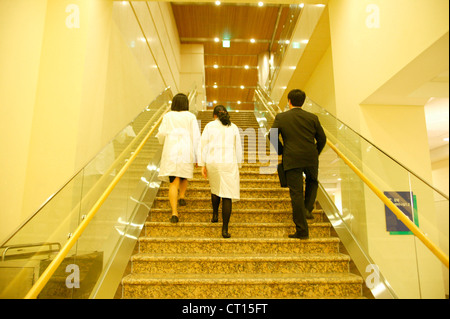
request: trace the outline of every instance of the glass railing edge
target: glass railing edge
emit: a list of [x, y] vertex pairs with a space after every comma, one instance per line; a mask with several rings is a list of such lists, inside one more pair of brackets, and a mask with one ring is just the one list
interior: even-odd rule
[[[306, 98], [303, 108], [308, 111], [307, 104], [308, 99], [312, 103], [314, 103], [314, 106], [320, 108], [327, 116], [331, 116], [335, 120], [340, 123], [346, 128], [350, 130], [352, 133], [356, 135], [385, 156], [391, 160], [418, 179], [434, 191], [443, 197], [447, 200], [449, 200], [449, 196], [444, 193], [419, 176], [405, 165], [400, 162], [396, 159], [392, 157], [384, 151], [378, 146], [373, 143], [365, 137], [357, 132], [352, 128], [340, 120], [338, 118], [308, 97]], [[315, 112], [312, 111], [312, 113], [317, 113]]]
[[355, 264], [360, 274], [365, 281], [366, 286], [371, 292], [376, 299], [398, 299], [398, 297], [389, 283], [379, 270], [376, 264], [366, 252], [352, 232], [345, 221], [340, 214], [338, 209], [334, 204], [324, 187], [319, 182], [319, 187], [317, 195], [317, 199], [328, 219], [338, 235], [342, 243], [347, 250], [352, 260]]
[[172, 90], [168, 86], [164, 91], [159, 94], [141, 111], [128, 123], [109, 141], [105, 145], [101, 150], [90, 159], [63, 184], [57, 191], [52, 194], [37, 208], [35, 212], [30, 215], [26, 220], [21, 223], [8, 235], [0, 242], [0, 249], [4, 246], [31, 220], [53, 199], [68, 185], [91, 163], [96, 159], [98, 155], [102, 153], [117, 137], [133, 123], [134, 123], [139, 116], [144, 113], [149, 106], [150, 105], [166, 92]]
[[[340, 120], [338, 118], [308, 97], [307, 97], [304, 104], [302, 108], [308, 111], [308, 107], [313, 105], [308, 105], [308, 101], [314, 104], [314, 106], [320, 108], [322, 112], [328, 116], [330, 116], [335, 120], [343, 125], [353, 133], [366, 142], [371, 146], [404, 169], [422, 182], [434, 191], [447, 200], [449, 200], [449, 196], [444, 193], [419, 176], [405, 165], [400, 162], [388, 154], [379, 147], [363, 136], [357, 132], [349, 126]], [[276, 114], [278, 113], [273, 106], [269, 105], [262, 99], [259, 100], [264, 104], [265, 108], [272, 109]], [[261, 91], [261, 95], [265, 95], [266, 99], [270, 99], [269, 95], [259, 86], [257, 90]], [[272, 99], [272, 105], [277, 105], [278, 110], [282, 111], [278, 104], [276, 104]], [[309, 111], [313, 113], [318, 113], [311, 110]]]

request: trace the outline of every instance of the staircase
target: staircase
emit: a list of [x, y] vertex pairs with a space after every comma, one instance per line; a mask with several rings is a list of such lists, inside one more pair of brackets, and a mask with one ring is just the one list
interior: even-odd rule
[[[248, 158], [255, 158], [256, 149], [243, 140], [245, 163], [240, 171], [241, 201], [234, 202], [229, 228], [231, 238], [225, 240], [221, 235], [221, 216], [219, 208], [219, 223], [211, 223], [212, 212], [209, 183], [201, 176], [200, 168], [195, 169], [194, 179], [190, 181], [186, 195], [187, 206], [179, 208], [180, 221], [176, 225], [169, 222], [171, 212], [168, 197], [168, 185], [163, 183], [148, 217], [145, 227], [130, 261], [129, 273], [124, 275], [119, 292], [118, 298], [196, 299], [234, 298], [362, 298], [363, 279], [350, 271], [350, 257], [340, 252], [340, 239], [333, 236], [332, 228], [317, 202], [313, 213], [315, 219], [309, 220], [310, 236], [309, 240], [290, 239], [287, 234], [295, 232], [288, 190], [279, 187], [278, 176], [272, 166], [272, 174], [260, 174], [260, 165], [270, 169], [269, 164], [248, 163]], [[244, 130], [249, 127], [257, 130], [259, 126], [252, 112], [230, 112], [232, 122]], [[212, 111], [197, 114], [203, 128], [212, 118]]]

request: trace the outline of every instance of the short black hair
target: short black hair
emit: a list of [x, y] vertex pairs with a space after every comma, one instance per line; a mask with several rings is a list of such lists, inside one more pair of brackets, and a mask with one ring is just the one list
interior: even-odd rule
[[290, 100], [292, 105], [295, 106], [299, 107], [303, 106], [304, 102], [306, 98], [306, 93], [299, 89], [292, 89], [288, 94], [288, 100]]
[[188, 98], [185, 94], [181, 93], [179, 93], [175, 95], [172, 100], [171, 110], [174, 111], [188, 111], [189, 109], [189, 102]]

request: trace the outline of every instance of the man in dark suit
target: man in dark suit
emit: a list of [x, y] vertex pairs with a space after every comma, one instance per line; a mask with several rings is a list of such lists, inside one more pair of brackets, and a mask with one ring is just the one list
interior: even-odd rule
[[[316, 198], [318, 186], [318, 167], [319, 163], [318, 158], [326, 143], [326, 136], [317, 116], [302, 109], [306, 96], [304, 92], [294, 88], [288, 95], [289, 111], [277, 114], [273, 123], [272, 129], [278, 129], [278, 145], [274, 145], [278, 150], [278, 154], [282, 154], [283, 167], [286, 175], [287, 185], [290, 191], [291, 202], [293, 211], [293, 218], [296, 228], [296, 233], [289, 235], [290, 238], [295, 238], [306, 239], [310, 237], [306, 218], [312, 218], [312, 212]], [[306, 176], [305, 197], [303, 194], [303, 172]]]

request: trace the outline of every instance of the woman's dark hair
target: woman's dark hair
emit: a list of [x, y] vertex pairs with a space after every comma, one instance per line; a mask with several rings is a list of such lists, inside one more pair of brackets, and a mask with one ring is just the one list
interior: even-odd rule
[[213, 116], [216, 115], [223, 125], [228, 126], [232, 125], [231, 124], [231, 122], [230, 117], [226, 108], [222, 105], [218, 105], [214, 108], [213, 115]]
[[189, 102], [188, 98], [185, 94], [181, 93], [179, 93], [174, 96], [172, 100], [171, 110], [174, 111], [188, 111], [189, 109]]
[[300, 107], [303, 106], [306, 96], [305, 92], [299, 89], [294, 89], [289, 92], [287, 98], [292, 102], [290, 103], [294, 106]]

